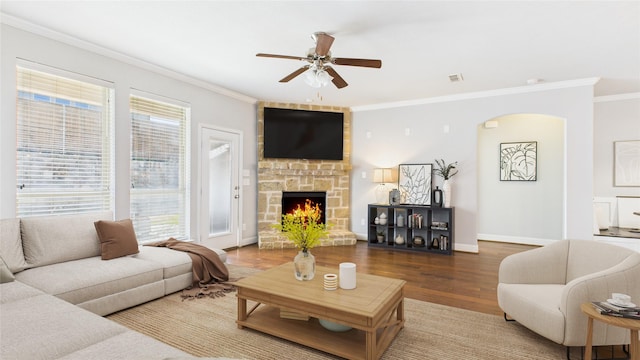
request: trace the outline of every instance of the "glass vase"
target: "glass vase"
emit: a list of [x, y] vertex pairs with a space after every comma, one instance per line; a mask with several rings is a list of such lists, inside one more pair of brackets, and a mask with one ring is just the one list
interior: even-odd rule
[[305, 281], [312, 280], [315, 274], [315, 257], [308, 251], [299, 251], [297, 255], [294, 258], [294, 273], [297, 280]]

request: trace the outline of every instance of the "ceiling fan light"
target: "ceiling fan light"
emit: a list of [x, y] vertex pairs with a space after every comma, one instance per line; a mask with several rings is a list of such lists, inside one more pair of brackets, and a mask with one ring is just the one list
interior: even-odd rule
[[325, 70], [322, 69], [316, 72], [316, 76], [318, 80], [322, 86], [326, 86], [330, 83], [329, 82], [334, 78], [328, 74]]
[[309, 70], [305, 72], [305, 76], [304, 79], [305, 83], [312, 87], [317, 88], [321, 87], [321, 85], [317, 78], [315, 69], [311, 68]]
[[310, 86], [315, 88], [319, 88], [323, 86], [327, 86], [333, 78], [323, 69], [319, 69], [313, 66], [309, 69], [305, 73], [304, 81]]

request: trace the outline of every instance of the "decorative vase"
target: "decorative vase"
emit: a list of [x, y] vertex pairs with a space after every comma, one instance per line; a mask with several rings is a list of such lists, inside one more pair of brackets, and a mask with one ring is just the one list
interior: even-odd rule
[[444, 180], [443, 185], [442, 183], [443, 201], [443, 206], [447, 208], [451, 207], [451, 186], [449, 182], [449, 180]]
[[294, 258], [294, 273], [297, 280], [305, 281], [312, 280], [315, 274], [315, 257], [308, 251], [299, 251], [297, 255]]
[[387, 223], [387, 217], [386, 213], [382, 213], [379, 217], [379, 225], [386, 225]]
[[403, 236], [399, 234], [400, 235], [397, 235], [395, 239], [395, 243], [398, 245], [403, 245], [405, 241], [404, 240]]
[[433, 206], [440, 207], [442, 207], [443, 203], [443, 191], [438, 187], [437, 186], [435, 190], [433, 190], [433, 200], [432, 202]]

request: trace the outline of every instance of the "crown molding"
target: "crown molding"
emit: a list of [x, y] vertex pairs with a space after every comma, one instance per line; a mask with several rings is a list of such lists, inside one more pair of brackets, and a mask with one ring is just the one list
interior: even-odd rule
[[0, 12], [0, 23], [4, 24], [57, 41], [70, 45], [132, 65], [138, 67], [205, 89], [243, 102], [254, 104], [259, 100], [248, 96], [216, 85], [209, 82], [203, 81], [163, 67], [110, 49], [105, 48], [95, 44], [33, 23], [23, 19]]
[[637, 92], [633, 93], [629, 93], [619, 94], [604, 96], [599, 96], [594, 98], [594, 103], [607, 102], [618, 101], [636, 99], [640, 99], [640, 92]]
[[552, 90], [585, 86], [593, 86], [601, 79], [597, 76], [592, 78], [588, 78], [564, 81], [545, 83], [508, 88], [451, 95], [428, 98], [405, 101], [393, 102], [353, 107], [351, 108], [352, 112], [376, 110], [392, 108], [415, 106], [419, 105], [439, 103], [483, 98], [535, 92]]

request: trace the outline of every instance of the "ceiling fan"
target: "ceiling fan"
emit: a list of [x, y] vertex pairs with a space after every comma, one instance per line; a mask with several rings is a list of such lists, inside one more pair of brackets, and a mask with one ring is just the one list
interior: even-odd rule
[[338, 89], [346, 87], [348, 83], [333, 69], [332, 64], [375, 68], [381, 68], [382, 63], [381, 60], [349, 58], [337, 58], [331, 56], [330, 48], [335, 38], [323, 32], [316, 32], [312, 36], [316, 44], [315, 48], [310, 48], [306, 57], [260, 53], [255, 55], [259, 57], [268, 57], [285, 59], [302, 60], [309, 63], [278, 81], [280, 82], [288, 82], [303, 73], [307, 72], [305, 82], [314, 87], [319, 87], [328, 84], [329, 79]]

